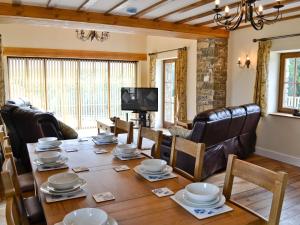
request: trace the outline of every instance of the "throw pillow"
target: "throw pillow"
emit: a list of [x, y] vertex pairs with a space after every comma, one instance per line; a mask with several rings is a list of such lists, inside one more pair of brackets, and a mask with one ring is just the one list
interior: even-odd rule
[[76, 139], [78, 137], [78, 133], [72, 128], [66, 124], [59, 120], [57, 120], [58, 124], [58, 126], [65, 140], [66, 139]]
[[172, 136], [178, 136], [184, 138], [188, 138], [191, 133], [191, 130], [186, 129], [182, 127], [176, 126], [172, 126], [168, 128], [168, 129]]

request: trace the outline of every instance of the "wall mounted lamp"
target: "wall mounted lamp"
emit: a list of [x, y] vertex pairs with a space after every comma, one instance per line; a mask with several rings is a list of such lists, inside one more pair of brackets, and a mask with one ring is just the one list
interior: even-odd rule
[[246, 59], [244, 65], [242, 64], [240, 56], [238, 59], [238, 63], [236, 64], [238, 64], [240, 68], [245, 68], [245, 67], [249, 68], [251, 63], [250, 59], [248, 55], [246, 55]]

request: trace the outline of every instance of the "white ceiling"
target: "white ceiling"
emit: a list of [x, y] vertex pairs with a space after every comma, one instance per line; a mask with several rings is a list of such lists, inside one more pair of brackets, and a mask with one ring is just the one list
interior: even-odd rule
[[[142, 18], [150, 19], [154, 19], [160, 16], [173, 11], [194, 3], [201, 1], [202, 0], [169, 0], [154, 9], [148, 13], [142, 16]], [[211, 1], [213, 2], [184, 12], [180, 12], [170, 15], [163, 19], [163, 20], [171, 22], [175, 22], [203, 13], [212, 11], [215, 5], [213, 0]], [[115, 9], [109, 13], [116, 15], [131, 16], [126, 12], [126, 8], [133, 6], [137, 8], [138, 12], [160, 1], [161, 0], [129, 0], [125, 3]], [[91, 0], [81, 9], [85, 11], [98, 12], [102, 13], [107, 11], [122, 1], [123, 0]], [[68, 9], [77, 10], [86, 0], [50, 0], [50, 7]], [[46, 7], [49, 0], [16, 0], [25, 5], [32, 5], [37, 6]], [[186, 22], [191, 25], [213, 20], [214, 15], [213, 13], [209, 16], [207, 16]], [[287, 4], [282, 10], [296, 7], [300, 7], [300, 0], [295, 3]], [[221, 7], [235, 2], [238, 0], [221, 0]], [[264, 5], [276, 2], [274, 0], [260, 0], [258, 3]], [[282, 17], [300, 14], [300, 10], [299, 12], [291, 13], [285, 15]], [[12, 3], [14, 0], [0, 0], [0, 2], [7, 3]], [[265, 14], [269, 13], [274, 12], [274, 9], [264, 10]], [[233, 13], [237, 10], [235, 8], [230, 10], [231, 13]], [[216, 26], [213, 22], [212, 24], [208, 24], [208, 26]]]

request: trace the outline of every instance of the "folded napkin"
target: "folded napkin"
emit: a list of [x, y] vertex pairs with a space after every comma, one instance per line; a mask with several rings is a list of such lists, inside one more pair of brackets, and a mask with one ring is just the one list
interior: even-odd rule
[[212, 209], [207, 209], [195, 208], [188, 206], [185, 205], [178, 201], [174, 196], [169, 197], [182, 207], [198, 219], [203, 219], [214, 216], [234, 210], [232, 208], [224, 204], [223, 206]]

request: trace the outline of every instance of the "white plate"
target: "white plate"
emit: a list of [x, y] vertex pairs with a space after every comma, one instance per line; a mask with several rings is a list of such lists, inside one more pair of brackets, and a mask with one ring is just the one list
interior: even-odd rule
[[40, 161], [38, 160], [40, 159], [35, 159], [33, 160], [33, 164], [40, 166], [50, 167], [53, 166], [58, 166], [63, 164], [67, 162], [68, 160], [68, 158], [64, 156], [61, 156], [61, 158], [55, 162], [51, 163], [44, 163]]
[[55, 148], [59, 147], [62, 143], [61, 141], [57, 141], [56, 143], [50, 144], [42, 144], [38, 143], [37, 146], [38, 148], [42, 149], [46, 149]]
[[171, 166], [167, 165], [166, 166], [164, 170], [157, 172], [148, 171], [144, 169], [142, 165], [138, 165], [137, 168], [138, 172], [143, 173], [141, 174], [152, 175], [163, 175], [170, 174], [173, 170], [173, 168]]
[[113, 218], [109, 216], [108, 218], [107, 225], [118, 225], [117, 221]]
[[41, 192], [51, 195], [62, 195], [67, 194], [67, 195], [71, 194], [75, 194], [76, 193], [83, 187], [88, 183], [83, 179], [81, 177], [79, 180], [80, 183], [79, 183], [72, 188], [63, 190], [58, 190], [51, 187], [49, 187], [49, 185], [47, 181], [42, 184], [40, 188]]
[[214, 203], [216, 204], [206, 205], [201, 204], [193, 203], [185, 200], [183, 196], [184, 196], [184, 189], [179, 191], [175, 194], [176, 201], [177, 200], [184, 205], [195, 208], [210, 209], [217, 208], [223, 206], [225, 204], [226, 200], [224, 196], [225, 195], [222, 195], [219, 201], [220, 202]]
[[208, 206], [209, 205], [213, 205], [219, 202], [220, 200], [220, 196], [218, 196], [215, 200], [207, 202], [197, 202], [193, 201], [190, 199], [188, 197], [184, 192], [183, 194], [183, 199], [187, 202], [193, 204]]
[[116, 149], [113, 149], [112, 153], [114, 156], [129, 157], [127, 158], [135, 157], [139, 155], [140, 155], [141, 151], [137, 150], [134, 152], [129, 154], [121, 153], [117, 150], [119, 149], [114, 148]]

